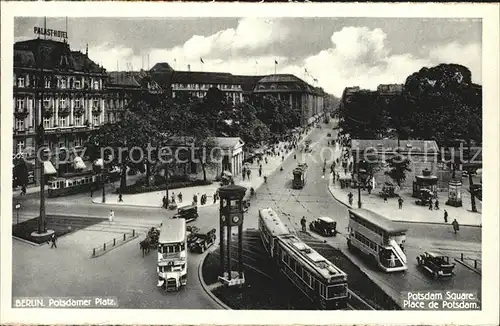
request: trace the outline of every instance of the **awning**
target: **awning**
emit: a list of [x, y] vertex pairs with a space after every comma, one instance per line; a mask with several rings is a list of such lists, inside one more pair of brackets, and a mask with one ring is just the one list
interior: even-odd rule
[[82, 158], [77, 156], [78, 157], [75, 157], [73, 164], [75, 169], [79, 169], [82, 170], [86, 168], [86, 167], [85, 163], [84, 163]]
[[53, 174], [57, 174], [57, 172], [53, 165], [50, 161], [44, 161], [44, 174], [49, 175]]

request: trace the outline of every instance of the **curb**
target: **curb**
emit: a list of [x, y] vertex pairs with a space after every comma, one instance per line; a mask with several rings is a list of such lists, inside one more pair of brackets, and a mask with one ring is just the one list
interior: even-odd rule
[[29, 241], [15, 236], [12, 236], [12, 238], [17, 240], [33, 246], [38, 247], [42, 246], [45, 243], [42, 243], [40, 244]]
[[[452, 225], [449, 223], [436, 222], [422, 221], [416, 221], [396, 220], [391, 220], [391, 221], [400, 223], [419, 224], [443, 225], [450, 226]], [[335, 200], [349, 209], [356, 209], [345, 203], [336, 197], [333, 193], [330, 187], [330, 185], [328, 185], [328, 189], [331, 195]], [[460, 226], [467, 227], [473, 227], [482, 228], [482, 225], [461, 224], [460, 225]]]
[[136, 236], [133, 237], [128, 239], [128, 240], [122, 242], [117, 245], [111, 247], [111, 248], [101, 252], [101, 253], [96, 254], [95, 256], [93, 255], [91, 255], [91, 258], [97, 258], [119, 247], [139, 237], [139, 233], [136, 233]]
[[481, 272], [478, 270], [461, 261], [460, 259], [454, 258], [455, 261], [472, 271], [481, 276]]
[[211, 292], [208, 288], [207, 284], [204, 282], [202, 272], [202, 268], [205, 260], [208, 255], [211, 251], [205, 251], [205, 252], [198, 266], [198, 277], [202, 288], [209, 297], [221, 307], [226, 310], [232, 310], [231, 308], [224, 303]]

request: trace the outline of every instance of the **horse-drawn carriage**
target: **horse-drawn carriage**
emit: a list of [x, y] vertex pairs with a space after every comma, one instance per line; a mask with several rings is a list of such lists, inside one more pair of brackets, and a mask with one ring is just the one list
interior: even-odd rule
[[158, 245], [159, 237], [160, 233], [158, 228], [152, 227], [148, 232], [145, 239], [140, 242], [140, 248], [143, 254], [143, 256], [149, 253], [151, 249], [157, 249]]

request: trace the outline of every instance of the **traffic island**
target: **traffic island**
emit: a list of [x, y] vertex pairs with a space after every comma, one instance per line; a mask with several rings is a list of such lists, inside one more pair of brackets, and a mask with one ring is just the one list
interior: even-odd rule
[[70, 217], [58, 215], [46, 215], [46, 229], [52, 231], [45, 234], [34, 234], [38, 228], [38, 217], [16, 224], [12, 226], [12, 236], [22, 240], [31, 244], [39, 245], [49, 241], [54, 232], [58, 238], [66, 234], [67, 234], [99, 223], [107, 219], [79, 217]]

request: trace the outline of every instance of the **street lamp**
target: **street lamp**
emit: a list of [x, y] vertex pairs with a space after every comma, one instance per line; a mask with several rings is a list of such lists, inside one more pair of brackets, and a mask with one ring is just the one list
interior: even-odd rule
[[360, 168], [361, 163], [364, 163], [364, 161], [360, 161], [357, 165], [357, 177], [358, 195], [358, 208], [362, 208], [361, 195], [361, 183], [363, 179], [364, 181], [364, 177], [366, 174], [366, 170]]
[[15, 207], [17, 215], [17, 223], [15, 224], [19, 224], [19, 211], [21, 207], [21, 204], [20, 203], [16, 203]]

